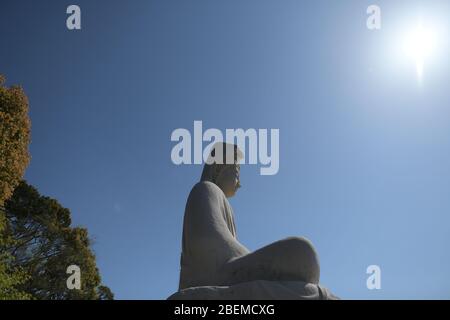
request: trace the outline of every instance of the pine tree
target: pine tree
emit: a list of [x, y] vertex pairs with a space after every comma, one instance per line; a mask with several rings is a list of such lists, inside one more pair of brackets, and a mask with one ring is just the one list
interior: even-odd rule
[[[36, 189], [23, 181], [15, 190], [12, 197], [5, 204], [8, 227], [7, 234], [15, 241], [7, 249], [8, 253], [14, 258], [14, 266], [23, 269], [30, 277], [18, 286], [23, 291], [37, 299], [112, 299], [113, 295], [110, 289], [101, 284], [101, 278], [96, 263], [95, 256], [91, 249], [91, 243], [86, 228], [71, 227], [71, 218], [70, 211], [62, 206], [54, 199], [40, 195]], [[75, 265], [79, 267], [81, 272], [81, 289], [68, 289], [66, 281], [69, 276], [66, 272], [70, 265]]]

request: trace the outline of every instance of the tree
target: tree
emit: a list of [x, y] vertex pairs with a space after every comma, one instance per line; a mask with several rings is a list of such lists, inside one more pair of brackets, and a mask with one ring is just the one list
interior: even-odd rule
[[29, 277], [22, 269], [18, 268], [11, 268], [11, 262], [12, 260], [10, 256], [5, 254], [6, 253], [1, 253], [0, 273], [0, 300], [15, 300], [32, 299], [31, 295], [16, 288], [27, 281]]
[[28, 100], [24, 92], [21, 87], [15, 86], [9, 88], [4, 86], [5, 78], [0, 75], [0, 207], [4, 205], [4, 201], [10, 197], [14, 189], [20, 182], [28, 165], [30, 157], [28, 150], [30, 139], [30, 130], [31, 125], [28, 113]]
[[[28, 99], [20, 86], [5, 87], [5, 77], [0, 75], [0, 299], [113, 299], [113, 294], [109, 288], [102, 285], [94, 254], [90, 248], [90, 241], [86, 228], [71, 228], [70, 212], [53, 199], [41, 196], [34, 188], [21, 181], [30, 159], [28, 148], [30, 140], [30, 120], [28, 116]], [[68, 275], [66, 271], [69, 265], [78, 265], [81, 271], [82, 286], [80, 290], [68, 290], [66, 282]]]
[[12, 192], [22, 178], [29, 161], [29, 156], [28, 147], [30, 140], [30, 121], [28, 115], [28, 100], [25, 94], [21, 88], [17, 86], [9, 88], [4, 86], [5, 78], [0, 74], [0, 299], [26, 299], [31, 297], [27, 294], [15, 288], [26, 281], [27, 275], [19, 268], [12, 266], [13, 258], [2, 249], [11, 244], [12, 240], [5, 235], [5, 230], [7, 223], [3, 208], [4, 202], [11, 196]]
[[[22, 182], [15, 190], [12, 197], [5, 203], [6, 215], [8, 221], [7, 232], [15, 242], [7, 248], [8, 253], [15, 258], [13, 266], [22, 268], [30, 277], [18, 286], [23, 291], [38, 299], [112, 299], [113, 295], [110, 289], [102, 285], [99, 271], [96, 265], [95, 256], [90, 247], [91, 243], [86, 229], [77, 227], [71, 227], [70, 211], [62, 206], [55, 200], [48, 197], [41, 196], [34, 187]], [[70, 265], [77, 265], [81, 271], [81, 290], [67, 288], [66, 280], [70, 275], [65, 272]]]
[[98, 287], [97, 292], [100, 301], [101, 300], [112, 300], [114, 299], [114, 295], [110, 288], [102, 285]]

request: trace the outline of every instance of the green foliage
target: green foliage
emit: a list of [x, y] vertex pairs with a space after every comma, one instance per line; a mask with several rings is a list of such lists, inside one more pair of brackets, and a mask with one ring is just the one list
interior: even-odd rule
[[[14, 240], [14, 244], [8, 247], [7, 251], [15, 258], [15, 265], [22, 268], [30, 277], [18, 286], [20, 289], [38, 299], [112, 299], [113, 295], [109, 288], [101, 285], [101, 279], [96, 264], [95, 257], [90, 247], [90, 241], [87, 230], [83, 228], [70, 228], [71, 221], [69, 209], [64, 208], [55, 200], [48, 197], [41, 196], [35, 188], [23, 182], [15, 190], [13, 196], [6, 202], [5, 206], [8, 223], [8, 232]], [[68, 290], [66, 281], [69, 276], [66, 272], [69, 265], [77, 265], [81, 270], [81, 290]]]
[[3, 208], [4, 201], [10, 197], [14, 189], [21, 180], [29, 161], [28, 147], [30, 140], [30, 121], [28, 115], [28, 101], [23, 91], [20, 87], [14, 87], [8, 88], [4, 86], [5, 78], [0, 74], [0, 300], [5, 299], [29, 299], [31, 296], [17, 289], [17, 286], [25, 282], [28, 278], [26, 274], [20, 268], [11, 266], [13, 259], [4, 249], [7, 245], [11, 245], [12, 241], [5, 233], [7, 223]]
[[14, 300], [31, 299], [32, 296], [16, 288], [27, 281], [29, 276], [19, 267], [12, 267], [14, 258], [6, 252], [5, 248], [13, 243], [10, 237], [5, 236], [6, 223], [6, 219], [3, 208], [0, 208], [0, 300]]
[[24, 292], [17, 288], [19, 286], [25, 283], [30, 277], [19, 267], [13, 268], [10, 267], [11, 263], [7, 260], [12, 260], [11, 256], [4, 253], [0, 253], [0, 260], [4, 263], [0, 263], [0, 300], [19, 300], [30, 299], [33, 297], [29, 294]]
[[[30, 121], [28, 115], [28, 99], [20, 87], [14, 86], [9, 88], [4, 86], [5, 78], [0, 75], [0, 300], [13, 299], [113, 299], [113, 294], [109, 288], [102, 285], [94, 254], [90, 248], [90, 241], [87, 230], [83, 228], [72, 228], [69, 210], [62, 207], [56, 200], [41, 196], [36, 189], [21, 181], [30, 158], [28, 150], [30, 139]], [[77, 265], [81, 270], [81, 289], [68, 290], [66, 281], [69, 276], [66, 272], [69, 265]]]
[[100, 301], [101, 300], [112, 300], [114, 299], [114, 295], [110, 288], [102, 285], [97, 288], [97, 293]]
[[14, 86], [9, 88], [4, 86], [5, 78], [0, 75], [0, 206], [3, 206], [5, 200], [10, 197], [14, 189], [19, 183], [22, 178], [29, 161], [29, 155], [28, 148], [30, 140], [30, 128], [31, 126], [28, 114], [28, 100], [21, 87]]

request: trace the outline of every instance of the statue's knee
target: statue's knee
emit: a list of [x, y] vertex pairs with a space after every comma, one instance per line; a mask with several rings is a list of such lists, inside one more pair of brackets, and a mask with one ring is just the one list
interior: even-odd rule
[[289, 237], [283, 240], [281, 240], [285, 242], [286, 246], [290, 248], [290, 250], [300, 251], [313, 255], [317, 255], [317, 254], [312, 243], [307, 238], [301, 237]]
[[300, 269], [303, 275], [304, 273], [305, 281], [309, 282], [318, 283], [320, 275], [320, 268], [318, 255], [312, 243], [308, 239], [301, 237], [289, 237], [284, 240], [287, 250], [294, 259], [294, 265]]

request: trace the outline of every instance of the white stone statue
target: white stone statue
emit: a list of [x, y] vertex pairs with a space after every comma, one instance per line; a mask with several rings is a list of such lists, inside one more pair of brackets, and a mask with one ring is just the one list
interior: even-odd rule
[[[326, 288], [319, 285], [320, 270], [318, 256], [310, 241], [301, 237], [290, 237], [273, 243], [253, 252], [251, 252], [237, 240], [232, 208], [227, 198], [233, 197], [240, 186], [239, 173], [242, 153], [236, 146], [219, 142], [212, 149], [210, 157], [205, 165], [200, 182], [194, 186], [188, 198], [184, 216], [179, 291], [168, 299], [336, 299]], [[234, 158], [226, 159], [232, 151]], [[216, 161], [222, 157], [223, 161]]]

